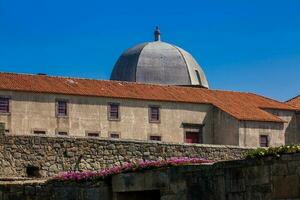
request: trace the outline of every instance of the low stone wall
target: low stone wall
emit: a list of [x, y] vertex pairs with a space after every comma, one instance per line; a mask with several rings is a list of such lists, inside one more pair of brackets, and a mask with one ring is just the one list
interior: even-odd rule
[[103, 181], [99, 181], [95, 183], [87, 182], [81, 184], [79, 183], [73, 184], [75, 183], [45, 183], [45, 181], [20, 181], [12, 183], [4, 183], [6, 184], [0, 182], [0, 199], [3, 200], [112, 200], [111, 194], [111, 185]]
[[283, 200], [300, 199], [300, 154], [296, 154], [292, 155], [285, 155], [279, 158], [272, 158], [256, 159], [237, 161], [233, 161], [217, 163], [211, 167], [206, 167], [196, 172], [190, 172], [186, 174], [187, 186], [187, 199], [193, 200], [201, 198], [215, 200], [225, 199], [230, 200], [272, 200]]
[[270, 158], [220, 162], [209, 165], [195, 165], [179, 166], [128, 173], [119, 174], [102, 181], [77, 183], [64, 182], [26, 183], [17, 183], [13, 184], [0, 182], [0, 199], [11, 200], [21, 199], [32, 200], [134, 200], [197, 200], [201, 199], [210, 200], [283, 200], [300, 199], [300, 154], [286, 155], [279, 158]]
[[250, 149], [231, 146], [215, 145], [207, 145], [195, 144], [195, 145], [140, 141], [118, 140], [99, 139], [67, 137], [31, 136], [22, 136], [0, 135], [0, 177], [25, 177], [28, 175], [35, 175], [39, 174], [43, 177], [52, 176], [62, 171], [77, 170], [97, 170], [114, 165], [119, 165], [125, 162], [129, 162], [142, 159], [145, 160], [158, 160], [173, 157], [201, 157], [216, 161], [238, 159], [242, 158], [245, 153]]
[[167, 169], [148, 171], [144, 173], [138, 173], [122, 174], [114, 176], [112, 180], [112, 187], [115, 200], [128, 200], [136, 194], [140, 194], [144, 191], [159, 191], [160, 195], [160, 199], [169, 200], [198, 200], [200, 199], [211, 200], [283, 200], [300, 199], [300, 154], [286, 155], [279, 158], [272, 158], [256, 159], [236, 161], [220, 162], [212, 165], [192, 166], [175, 167]]

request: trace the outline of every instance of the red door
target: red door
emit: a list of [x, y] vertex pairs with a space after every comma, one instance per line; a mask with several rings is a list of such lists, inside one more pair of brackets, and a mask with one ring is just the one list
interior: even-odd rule
[[199, 132], [191, 132], [187, 131], [186, 134], [185, 142], [188, 143], [200, 143], [200, 139], [199, 134], [200, 136]]

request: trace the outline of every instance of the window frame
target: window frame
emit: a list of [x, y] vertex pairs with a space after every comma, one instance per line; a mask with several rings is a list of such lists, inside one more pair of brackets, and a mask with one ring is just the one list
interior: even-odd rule
[[[189, 144], [204, 144], [203, 139], [203, 134], [201, 132], [192, 130], [185, 130], [184, 133], [184, 143]], [[191, 133], [196, 134], [198, 134], [198, 141], [195, 143], [193, 143], [187, 142], [187, 136], [188, 132], [190, 135]]]
[[[62, 137], [64, 137], [69, 136], [69, 132], [70, 131], [66, 130], [62, 129], [64, 130], [60, 129], [58, 130], [56, 130], [56, 135]], [[61, 133], [67, 133], [65, 134], [59, 134]]]
[[[101, 134], [99, 131], [86, 131], [86, 135], [85, 133], [86, 137], [93, 138], [100, 138]], [[89, 134], [95, 134], [96, 135], [97, 133], [97, 136], [93, 136]]]
[[[120, 114], [121, 116], [120, 111], [120, 103], [110, 102], [109, 101], [107, 108], [107, 117], [109, 121], [120, 121], [121, 119]], [[117, 106], [117, 118], [112, 118], [111, 115], [111, 106]]]
[[[148, 110], [148, 115], [149, 123], [161, 123], [161, 106], [157, 105], [149, 105]], [[157, 108], [158, 110], [158, 119], [156, 120], [157, 119], [153, 120], [152, 117], [152, 110], [153, 108]]]
[[[67, 118], [69, 114], [69, 107], [68, 103], [69, 105], [69, 100], [65, 99], [56, 99], [55, 107], [56, 113], [56, 117]], [[66, 113], [64, 114], [59, 113], [59, 102], [64, 102], [66, 103], [66, 107], [65, 110], [66, 108]]]
[[[161, 142], [162, 140], [162, 136], [160, 135], [150, 134], [149, 136], [149, 140], [152, 141], [157, 142]], [[160, 139], [161, 140], [151, 139], [153, 137], [159, 137]]]
[[[121, 136], [120, 132], [109, 132], [109, 138], [112, 139], [116, 139], [116, 140], [121, 138]], [[113, 134], [118, 135], [118, 138], [112, 137], [111, 138], [111, 134], [112, 136]]]
[[8, 110], [5, 112], [1, 112], [0, 110], [0, 115], [10, 115], [11, 111], [11, 97], [9, 96], [7, 96], [3, 95], [5, 96], [0, 96], [0, 98], [7, 99], [8, 103], [7, 108]]
[[[259, 147], [261, 147], [265, 148], [269, 147], [269, 136], [267, 135], [262, 134], [260, 135], [259, 136]], [[262, 146], [262, 138], [265, 138], [266, 140], [266, 146]]]
[[47, 135], [47, 131], [43, 129], [33, 129], [32, 132], [33, 135], [38, 135], [36, 136], [43, 135]]

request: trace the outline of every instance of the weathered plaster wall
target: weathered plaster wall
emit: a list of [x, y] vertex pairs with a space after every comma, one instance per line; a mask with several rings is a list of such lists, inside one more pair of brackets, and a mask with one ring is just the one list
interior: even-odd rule
[[145, 160], [156, 160], [174, 157], [198, 157], [207, 158], [214, 161], [236, 159], [242, 158], [249, 149], [231, 146], [213, 145], [203, 145], [199, 144], [193, 145], [182, 145], [171, 143], [134, 141], [124, 140], [116, 140], [100, 139], [65, 137], [27, 136], [2, 136], [0, 138], [0, 176], [5, 177], [10, 177], [14, 176], [21, 177], [27, 176], [26, 169], [29, 166], [34, 166], [39, 168], [42, 176], [52, 176], [62, 171], [77, 170], [96, 170], [114, 165], [119, 165], [125, 162], [144, 159]]
[[[99, 132], [101, 137], [108, 138], [110, 132], [115, 132], [119, 133], [121, 138], [127, 139], [148, 140], [150, 135], [160, 135], [163, 141], [168, 142], [175, 142], [184, 143], [184, 131], [181, 123], [186, 123], [203, 124], [205, 120], [204, 137], [204, 143], [212, 143], [210, 136], [210, 128], [212, 121], [207, 119], [207, 114], [212, 109], [212, 105], [202, 104], [174, 103], [169, 102], [147, 101], [90, 97], [64, 95], [17, 92], [1, 91], [0, 96], [11, 96], [10, 107], [11, 114], [0, 115], [0, 122], [4, 122], [10, 134], [25, 135], [33, 134], [33, 130], [42, 130], [47, 132], [47, 135], [54, 135], [58, 131], [66, 131], [72, 136], [84, 136], [88, 132]], [[107, 114], [107, 107], [110, 102], [120, 103], [120, 121], [109, 121]], [[68, 117], [56, 117], [56, 112], [55, 105], [56, 99], [63, 99], [68, 100]], [[160, 114], [161, 118], [160, 123], [149, 123], [148, 112], [150, 105], [156, 105], [160, 106], [161, 113]]]
[[272, 114], [277, 116], [283, 120], [285, 121], [283, 128], [283, 132], [285, 137], [285, 144], [292, 144], [299, 143], [300, 141], [300, 124], [298, 123], [297, 122], [297, 117], [295, 112], [294, 111], [282, 110], [266, 109], [266, 111]]
[[[10, 103], [10, 114], [0, 114], [0, 122], [4, 122], [7, 130], [7, 134], [26, 135], [32, 135], [34, 130], [46, 131], [46, 135], [55, 135], [58, 131], [67, 132], [72, 136], [85, 136], [88, 132], [99, 133], [101, 138], [108, 138], [110, 133], [118, 133], [122, 139], [149, 140], [150, 135], [161, 136], [162, 141], [169, 142], [184, 143], [185, 131], [181, 123], [199, 124], [203, 124], [203, 144], [219, 144], [249, 146], [259, 146], [259, 134], [266, 134], [270, 135], [270, 145], [276, 146], [284, 144], [285, 140], [289, 143], [300, 142], [299, 129], [300, 125], [297, 126], [295, 113], [290, 111], [281, 111], [269, 109], [267, 111], [272, 113], [287, 121], [281, 128], [278, 123], [260, 122], [246, 122], [237, 120], [228, 114], [209, 104], [197, 104], [151, 101], [133, 100], [67, 95], [18, 92], [10, 91], [0, 91], [0, 96], [7, 96], [11, 98]], [[108, 103], [120, 103], [120, 120], [116, 121], [109, 121], [107, 115]], [[57, 99], [64, 99], [68, 101], [68, 117], [57, 117], [56, 112], [55, 103]], [[149, 123], [149, 105], [155, 105], [160, 106], [160, 114], [161, 118], [160, 123]], [[281, 138], [284, 133], [285, 138]]]
[[256, 147], [260, 146], [260, 141], [259, 139], [260, 135], [267, 135], [268, 137], [269, 146], [280, 146], [284, 144], [285, 144], [285, 139], [284, 124], [280, 123], [266, 122], [244, 121], [240, 121], [239, 136], [240, 143], [239, 144], [240, 146], [249, 147]]
[[299, 110], [296, 114], [296, 120], [297, 128], [296, 139], [294, 143], [300, 144], [300, 112]]
[[216, 108], [214, 108], [213, 115], [213, 134], [214, 142], [217, 144], [235, 145], [238, 146], [239, 144], [239, 121], [228, 114]]
[[300, 157], [298, 153], [293, 155], [285, 155], [279, 158], [270, 158], [221, 162], [210, 165], [199, 165], [181, 166], [143, 171], [116, 175], [104, 181], [93, 182], [73, 183], [58, 182], [58, 183], [49, 182], [45, 183], [10, 183], [0, 182], [0, 199], [11, 200], [21, 199], [34, 200], [130, 200], [138, 200], [143, 199], [148, 200], [197, 200], [201, 199], [210, 200], [288, 200], [300, 198]]

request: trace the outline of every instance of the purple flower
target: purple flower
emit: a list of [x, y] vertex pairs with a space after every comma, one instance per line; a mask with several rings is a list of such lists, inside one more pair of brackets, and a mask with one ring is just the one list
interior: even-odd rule
[[190, 164], [195, 164], [212, 163], [209, 160], [201, 158], [195, 158], [179, 157], [176, 157], [165, 160], [155, 161], [145, 160], [147, 161], [140, 161], [136, 163], [125, 163], [122, 165], [115, 166], [97, 171], [83, 171], [85, 172], [72, 171], [59, 173], [59, 175], [55, 177], [54, 176], [54, 180], [67, 181], [85, 181], [97, 178], [104, 178], [112, 175], [117, 174], [124, 172], [134, 171], [147, 169], [152, 168], [159, 168], [163, 167], [174, 166]]

